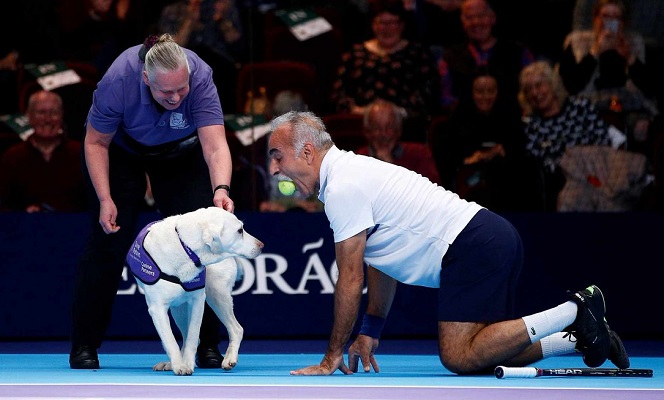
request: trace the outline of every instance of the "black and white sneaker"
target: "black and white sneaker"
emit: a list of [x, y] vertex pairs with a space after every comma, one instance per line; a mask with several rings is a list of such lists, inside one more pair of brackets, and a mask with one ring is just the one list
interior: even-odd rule
[[623, 344], [619, 336], [607, 326], [611, 341], [610, 346], [610, 350], [608, 355], [608, 359], [617, 367], [621, 369], [626, 369], [630, 367], [630, 362], [629, 357]]
[[600, 289], [596, 285], [592, 285], [585, 289], [574, 293], [568, 292], [570, 299], [578, 305], [577, 317], [573, 324], [568, 327], [569, 331], [573, 333], [577, 341], [576, 349], [582, 353], [584, 362], [587, 366], [593, 368], [601, 366], [607, 359], [611, 350], [611, 338], [608, 325], [605, 320], [605, 304], [604, 297]]

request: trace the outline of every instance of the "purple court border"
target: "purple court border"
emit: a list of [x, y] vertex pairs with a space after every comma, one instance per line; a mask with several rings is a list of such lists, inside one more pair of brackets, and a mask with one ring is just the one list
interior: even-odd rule
[[661, 400], [664, 396], [664, 390], [648, 389], [598, 389], [576, 388], [519, 388], [425, 387], [410, 387], [314, 386], [264, 385], [239, 386], [225, 385], [199, 385], [191, 386], [169, 385], [129, 385], [125, 384], [73, 385], [45, 385], [36, 384], [32, 385], [0, 385], [0, 399], [6, 397], [27, 399], [70, 398], [141, 399], [249, 399], [257, 400], [270, 399], [291, 399], [295, 400], [312, 399], [319, 400], [336, 399], [397, 400], [406, 399], [429, 400], [449, 399], [460, 400], [508, 400], [523, 399], [556, 400], [563, 398], [572, 398], [576, 400], [612, 400], [622, 399]]

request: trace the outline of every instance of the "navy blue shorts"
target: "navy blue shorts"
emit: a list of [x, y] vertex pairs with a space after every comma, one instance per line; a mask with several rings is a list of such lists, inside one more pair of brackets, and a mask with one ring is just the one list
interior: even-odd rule
[[515, 228], [504, 218], [486, 209], [482, 209], [475, 215], [449, 248], [442, 260], [439, 296], [438, 321], [473, 322], [496, 322], [514, 318], [514, 304], [517, 282], [523, 262], [523, 248], [521, 239]]

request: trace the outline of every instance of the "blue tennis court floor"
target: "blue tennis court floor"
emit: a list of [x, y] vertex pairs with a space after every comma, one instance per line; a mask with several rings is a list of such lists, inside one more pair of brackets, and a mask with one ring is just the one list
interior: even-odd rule
[[[632, 368], [645, 368], [654, 370], [653, 378], [593, 377], [547, 377], [498, 380], [493, 376], [457, 376], [444, 369], [438, 359], [435, 341], [382, 341], [377, 357], [381, 370], [379, 374], [361, 372], [351, 375], [344, 375], [337, 371], [333, 376], [314, 377], [290, 376], [289, 371], [320, 362], [326, 341], [243, 341], [238, 365], [231, 371], [197, 369], [192, 376], [176, 376], [169, 372], [152, 372], [152, 364], [167, 360], [158, 341], [106, 341], [99, 352], [101, 366], [100, 370], [70, 370], [68, 364], [69, 345], [65, 342], [0, 342], [0, 398], [27, 399], [288, 399], [397, 399], [420, 400], [438, 399], [471, 400], [498, 400], [599, 399], [603, 400], [624, 399], [664, 399], [664, 341], [625, 341], [632, 360]], [[585, 367], [580, 356], [570, 355], [544, 360], [534, 365], [543, 368]], [[613, 367], [608, 361], [603, 367]]]

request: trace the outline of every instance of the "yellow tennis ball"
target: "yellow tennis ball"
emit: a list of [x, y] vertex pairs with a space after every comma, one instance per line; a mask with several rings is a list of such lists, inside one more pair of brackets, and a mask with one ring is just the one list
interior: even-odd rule
[[296, 187], [294, 183], [291, 181], [287, 180], [283, 180], [278, 182], [278, 188], [280, 192], [281, 193], [286, 196], [290, 196], [296, 191]]

